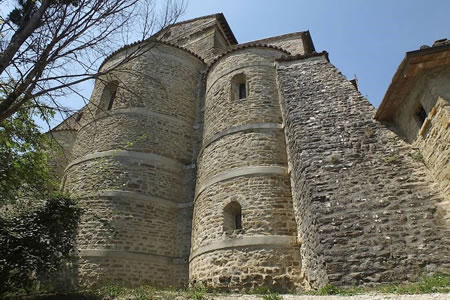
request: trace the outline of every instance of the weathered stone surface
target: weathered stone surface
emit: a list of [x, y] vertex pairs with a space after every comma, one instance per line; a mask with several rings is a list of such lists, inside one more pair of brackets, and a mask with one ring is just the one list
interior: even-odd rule
[[196, 257], [190, 262], [190, 268], [195, 271], [190, 276], [191, 282], [196, 283], [201, 283], [205, 285], [232, 291], [245, 290], [250, 290], [262, 286], [280, 290], [295, 289], [302, 281], [302, 275], [300, 272], [300, 259], [298, 251], [294, 247], [278, 248], [273, 248], [267, 245], [263, 248], [240, 248], [215, 251], [207, 255], [201, 255]]
[[[417, 85], [406, 102], [394, 99], [382, 116], [397, 116], [389, 125], [396, 133], [374, 119], [374, 109], [321, 54], [316, 53], [307, 31], [262, 40], [238, 46], [223, 16], [218, 14], [183, 22], [158, 33], [159, 43], [149, 41], [124, 48], [108, 58], [101, 68], [114, 70], [96, 81], [91, 100], [79, 113], [64, 121], [54, 132], [67, 156], [54, 155], [55, 173], [63, 174], [62, 188], [78, 198], [86, 209], [78, 236], [79, 259], [69, 272], [84, 286], [111, 283], [183, 286], [193, 282], [231, 290], [251, 289], [263, 285], [276, 289], [316, 288], [327, 284], [348, 285], [416, 279], [421, 273], [450, 272], [449, 137], [448, 74], [440, 71]], [[429, 116], [422, 126], [413, 118], [418, 98]], [[116, 68], [116, 64], [132, 51], [144, 51], [141, 56]], [[397, 115], [388, 109], [403, 104]], [[397, 95], [407, 95], [407, 89], [402, 89]]]
[[[139, 58], [110, 73], [108, 78], [97, 82], [91, 101], [85, 110], [72, 153], [72, 160], [66, 169], [63, 184], [65, 190], [80, 198], [81, 205], [87, 208], [80, 227], [77, 242], [81, 259], [78, 264], [79, 281], [83, 284], [98, 284], [118, 281], [129, 284], [146, 282], [169, 285], [181, 285], [187, 281], [193, 194], [195, 183], [195, 168], [190, 167], [194, 160], [194, 149], [198, 144], [199, 134], [195, 128], [199, 106], [198, 90], [201, 85], [200, 71], [204, 68], [204, 63], [188, 52], [170, 46], [158, 44]], [[105, 86], [104, 80], [116, 80], [120, 83], [110, 111], [98, 111]], [[111, 67], [117, 57], [113, 56], [103, 67]]]
[[288, 158], [292, 166], [291, 176], [297, 215], [298, 229], [302, 242], [301, 250], [305, 275], [312, 286], [321, 286], [325, 280], [340, 285], [412, 279], [422, 272], [449, 271], [450, 263], [449, 250], [449, 226], [441, 216], [442, 212], [438, 204], [443, 198], [423, 164], [412, 159], [410, 155], [414, 150], [385, 127], [373, 119], [374, 109], [335, 68], [322, 57], [280, 63], [277, 69], [288, 150]]
[[[295, 240], [297, 235], [293, 213], [289, 178], [287, 172], [287, 165], [285, 144], [281, 128], [273, 125], [280, 124], [281, 116], [277, 95], [275, 76], [274, 59], [281, 56], [279, 50], [259, 47], [235, 50], [222, 58], [209, 70], [206, 89], [203, 148], [198, 161], [199, 165], [193, 221], [190, 273], [190, 280], [201, 282], [209, 286], [219, 288], [229, 287], [235, 289], [244, 288], [248, 289], [265, 283], [283, 289], [289, 289], [301, 286], [299, 254], [289, 240], [280, 237], [291, 237]], [[231, 203], [236, 203], [242, 210], [242, 229], [231, 230], [225, 226], [227, 216], [224, 209]], [[232, 78], [237, 75], [245, 80], [244, 84], [248, 87], [248, 94], [242, 99], [233, 98]], [[276, 257], [272, 252], [274, 247], [279, 248], [277, 262], [269, 262]], [[267, 236], [259, 240], [262, 244], [255, 242], [256, 236]], [[280, 266], [274, 268], [263, 268], [267, 264]], [[280, 238], [267, 238], [274, 235]]]
[[[277, 91], [275, 81], [275, 70], [273, 67], [273, 60], [280, 57], [285, 53], [274, 49], [266, 48], [247, 48], [245, 49], [237, 50], [224, 57], [212, 67], [208, 74], [206, 90], [206, 94], [203, 141], [207, 140], [215, 134], [233, 126], [245, 124], [258, 123], [281, 123], [281, 116], [277, 100]], [[248, 94], [246, 98], [233, 100], [231, 98], [231, 80], [233, 76], [242, 73], [247, 76]]]
[[438, 98], [435, 105], [431, 109], [429, 114], [422, 127], [413, 146], [419, 149], [413, 156], [420, 161], [422, 160], [430, 170], [437, 183], [439, 184], [443, 193], [447, 198], [445, 203], [442, 203], [442, 207], [447, 209], [447, 214], [446, 218], [450, 223], [450, 104], [449, 100], [442, 98]]

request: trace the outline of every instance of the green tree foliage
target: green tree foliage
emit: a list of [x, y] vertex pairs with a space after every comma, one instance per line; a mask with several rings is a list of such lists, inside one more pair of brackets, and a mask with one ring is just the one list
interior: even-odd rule
[[[12, 23], [20, 27], [26, 24], [26, 22], [30, 21], [31, 16], [37, 11], [38, 7], [36, 0], [17, 0], [16, 7], [9, 13], [8, 17]], [[65, 5], [69, 4], [74, 6], [78, 6], [79, 0], [60, 0], [58, 1], [52, 1], [56, 4], [61, 4]]]
[[47, 161], [46, 150], [49, 149], [50, 141], [46, 135], [40, 132], [38, 127], [32, 117], [34, 110], [27, 107], [23, 107], [10, 118], [2, 122], [0, 128], [0, 204], [11, 203], [25, 195], [41, 197], [53, 188], [54, 182], [50, 175]]
[[73, 200], [63, 196], [55, 196], [38, 204], [17, 206], [14, 212], [0, 214], [0, 295], [5, 292], [12, 291], [22, 288], [29, 290], [35, 281], [45, 279], [48, 275], [57, 270], [69, 255], [74, 246], [74, 240], [81, 212]]
[[24, 106], [9, 118], [0, 123], [0, 292], [13, 291], [23, 287], [27, 291], [35, 281], [41, 280], [59, 268], [64, 261], [68, 258], [74, 246], [74, 239], [81, 212], [75, 201], [67, 197], [55, 193], [56, 189], [55, 181], [52, 177], [47, 162], [47, 154], [51, 145], [49, 139], [46, 134], [41, 133], [33, 118], [52, 115], [51, 111]]

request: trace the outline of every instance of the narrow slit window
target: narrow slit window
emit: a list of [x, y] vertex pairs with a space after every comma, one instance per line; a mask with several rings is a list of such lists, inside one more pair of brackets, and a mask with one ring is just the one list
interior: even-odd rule
[[239, 86], [239, 99], [245, 99], [247, 97], [246, 92], [246, 85], [245, 83], [241, 83]]
[[421, 125], [424, 123], [427, 117], [427, 114], [423, 106], [421, 105], [420, 104], [416, 112], [416, 115], [419, 120]]
[[77, 123], [81, 121], [83, 114], [83, 112], [79, 112], [77, 116], [76, 115], [76, 120], [75, 120]]
[[106, 85], [103, 90], [97, 109], [97, 114], [101, 113], [102, 112], [108, 111], [112, 109], [116, 95], [118, 86], [118, 82], [117, 81], [113, 81], [106, 84]]
[[112, 91], [108, 105], [107, 110], [111, 110], [113, 105], [114, 100], [116, 96], [117, 90], [117, 88], [116, 88]]
[[235, 216], [235, 229], [242, 229], [242, 216], [243, 215], [239, 214]]
[[245, 74], [242, 73], [234, 75], [231, 81], [231, 100], [237, 100], [246, 99], [248, 96], [249, 88], [247, 80]]

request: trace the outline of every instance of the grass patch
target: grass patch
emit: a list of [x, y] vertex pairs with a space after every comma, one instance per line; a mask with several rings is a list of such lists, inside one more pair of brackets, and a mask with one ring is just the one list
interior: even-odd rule
[[352, 287], [342, 288], [329, 284], [316, 291], [309, 292], [308, 295], [332, 295], [349, 296], [361, 294], [372, 293], [408, 294], [419, 294], [442, 293], [450, 293], [450, 274], [436, 274], [436, 275], [425, 277], [421, 280], [417, 282], [396, 284], [384, 284], [373, 287]]
[[184, 295], [187, 291], [170, 288], [165, 288], [157, 287], [150, 285], [143, 285], [136, 287], [131, 288], [118, 285], [108, 285], [101, 288], [92, 291], [93, 294], [97, 295], [98, 299], [107, 300], [119, 299], [124, 300], [130, 299], [137, 300], [167, 299], [175, 299], [177, 296]]
[[281, 300], [283, 299], [282, 296], [277, 293], [271, 293], [263, 295], [263, 299], [266, 300]]
[[310, 292], [309, 294], [314, 295], [323, 296], [328, 295], [332, 295], [349, 296], [356, 295], [364, 293], [364, 288], [358, 287], [342, 288], [329, 284], [327, 284], [327, 285], [319, 289], [320, 290]]
[[269, 287], [265, 286], [259, 286], [252, 289], [248, 292], [248, 294], [261, 295], [264, 300], [281, 300], [283, 299], [281, 295], [276, 291], [270, 289]]
[[[137, 300], [147, 300], [158, 299], [175, 300], [178, 296], [182, 296], [188, 299], [199, 300], [213, 299], [215, 295], [205, 287], [201, 285], [196, 285], [188, 289], [184, 289], [162, 288], [149, 285], [144, 285], [132, 288], [125, 287], [118, 285], [109, 285], [98, 289], [68, 293], [46, 292], [36, 295], [19, 291], [13, 294], [1, 294], [1, 299], [53, 300], [126, 300], [130, 299]], [[437, 274], [432, 276], [424, 277], [420, 281], [412, 283], [392, 284], [385, 284], [374, 287], [354, 287], [342, 288], [329, 284], [318, 290], [300, 294], [324, 296], [329, 295], [351, 296], [353, 295], [373, 293], [406, 294], [450, 293], [450, 274]], [[277, 292], [267, 287], [262, 286], [253, 289], [247, 293], [260, 295], [265, 300], [283, 300], [282, 296]]]
[[413, 160], [421, 163], [425, 164], [425, 160], [422, 154], [418, 149], [417, 151], [415, 151], [409, 154]]
[[388, 164], [394, 164], [398, 162], [400, 158], [399, 157], [398, 155], [394, 154], [390, 155], [389, 155], [384, 158], [384, 161]]
[[391, 284], [389, 285], [383, 285], [377, 288], [379, 292], [385, 293], [406, 294], [417, 294], [440, 293], [450, 293], [450, 274], [437, 274], [430, 277], [424, 277], [421, 281], [412, 283], [408, 283], [396, 285]]

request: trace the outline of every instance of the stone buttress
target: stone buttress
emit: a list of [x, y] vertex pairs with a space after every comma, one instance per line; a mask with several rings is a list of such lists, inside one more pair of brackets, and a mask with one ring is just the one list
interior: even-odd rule
[[291, 174], [293, 198], [301, 244], [302, 267], [309, 285], [319, 287], [329, 282], [336, 285], [355, 285], [369, 283], [415, 280], [424, 273], [450, 272], [450, 243], [449, 224], [444, 218], [446, 211], [438, 205], [446, 199], [434, 183], [430, 172], [422, 162], [414, 159], [415, 149], [373, 118], [375, 109], [334, 66], [329, 63], [325, 54], [320, 54], [287, 58], [278, 61], [277, 72], [281, 104], [283, 113]]

